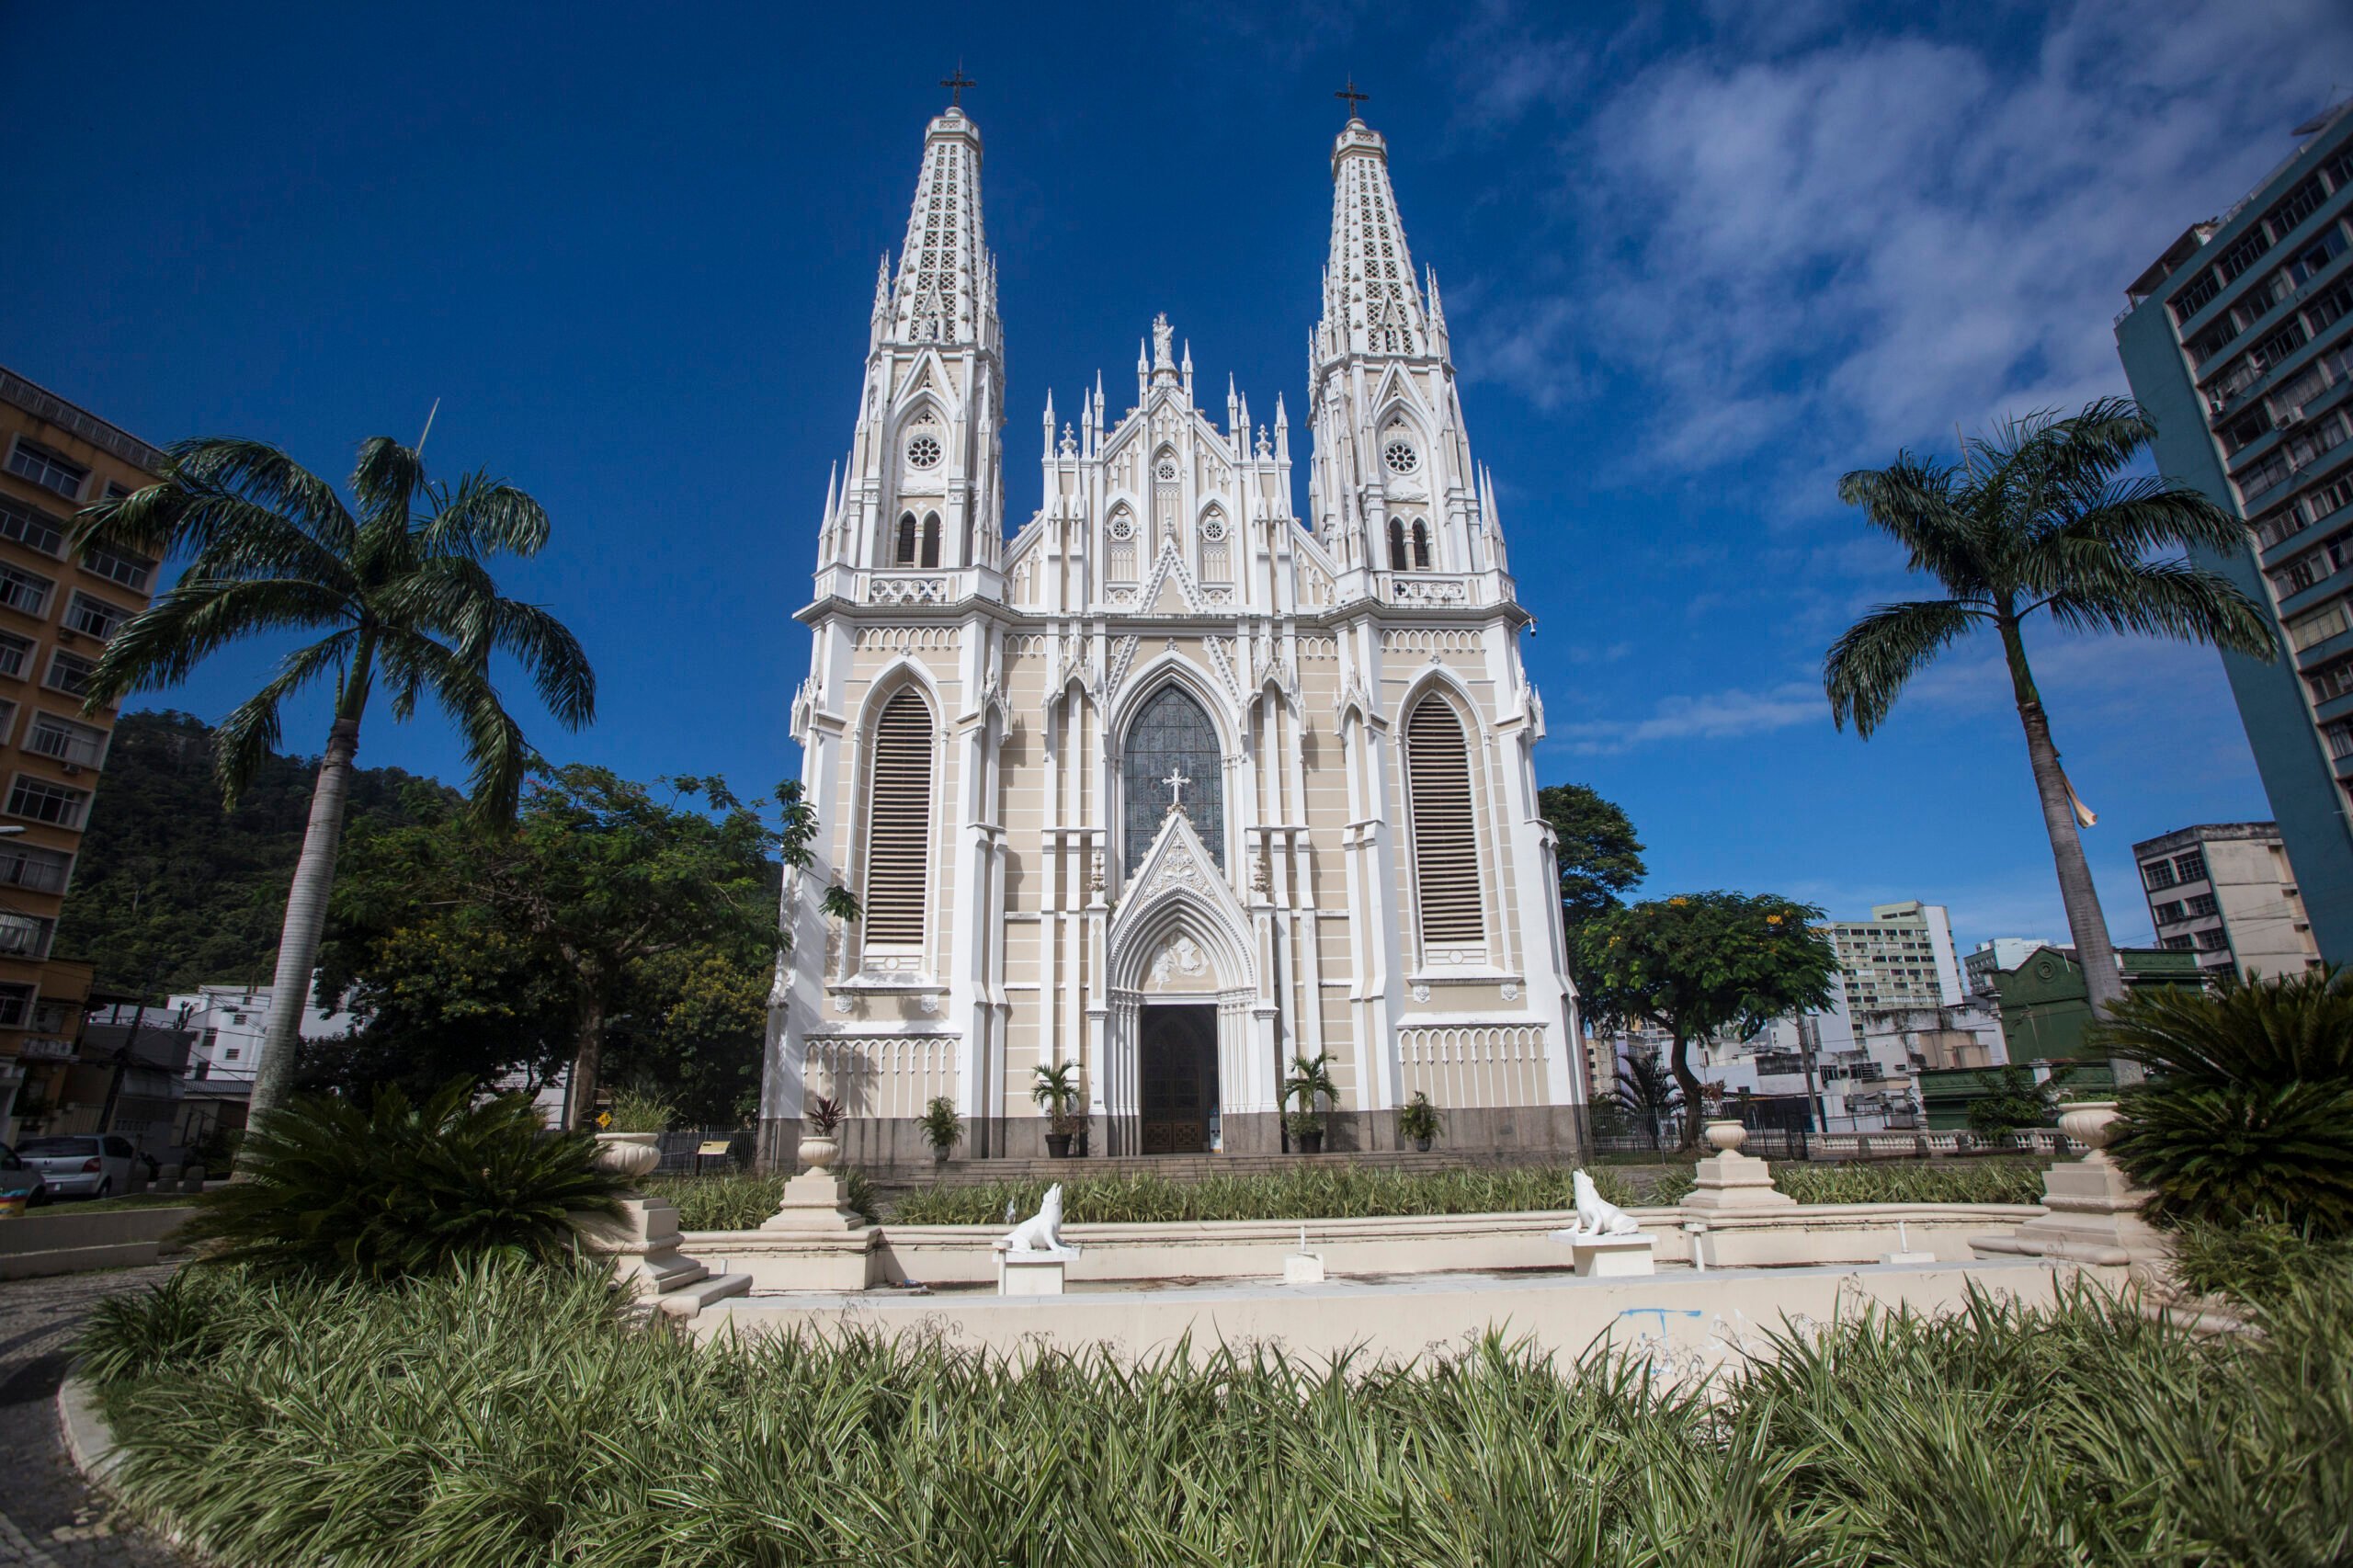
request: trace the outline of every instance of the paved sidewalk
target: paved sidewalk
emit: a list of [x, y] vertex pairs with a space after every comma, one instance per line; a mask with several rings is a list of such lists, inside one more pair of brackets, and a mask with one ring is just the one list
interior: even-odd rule
[[0, 1282], [0, 1568], [173, 1568], [180, 1560], [148, 1535], [115, 1519], [73, 1469], [63, 1449], [55, 1407], [56, 1394], [71, 1358], [71, 1346], [90, 1306], [108, 1296], [159, 1283], [172, 1271], [167, 1266]]

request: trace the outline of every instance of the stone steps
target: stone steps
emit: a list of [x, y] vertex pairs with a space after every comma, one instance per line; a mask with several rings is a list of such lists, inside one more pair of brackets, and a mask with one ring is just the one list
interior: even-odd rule
[[667, 1316], [690, 1320], [715, 1302], [732, 1297], [749, 1294], [753, 1280], [748, 1273], [732, 1273], [710, 1275], [706, 1272], [703, 1278], [665, 1289], [653, 1302], [655, 1310]]

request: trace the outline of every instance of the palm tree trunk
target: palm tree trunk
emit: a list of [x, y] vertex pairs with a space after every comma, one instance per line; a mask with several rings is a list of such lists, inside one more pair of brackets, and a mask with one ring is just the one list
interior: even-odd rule
[[[2005, 612], [1996, 615], [2013, 681], [2014, 693], [2054, 859], [2065, 915], [2095, 1019], [2103, 1019], [2123, 994], [2123, 984], [2106, 920], [2081, 843], [2077, 822], [2046, 713], [2029, 667], [2017, 621]], [[2119, 1083], [2139, 1081], [2139, 1070], [2116, 1062]]]
[[359, 733], [358, 717], [335, 719], [315, 784], [303, 843], [288, 899], [274, 975], [271, 1002], [247, 1113], [249, 1128], [281, 1107], [292, 1085], [301, 1020], [311, 1003], [311, 983], [324, 928]]
[[575, 1056], [567, 1091], [565, 1126], [574, 1131], [588, 1129], [594, 1117], [601, 1051], [601, 1038], [606, 1013], [602, 1000], [592, 999], [585, 1007], [576, 1044]]
[[1701, 1088], [1688, 1062], [1688, 1041], [1679, 1030], [1674, 1036], [1671, 1066], [1683, 1097], [1683, 1129], [1678, 1147], [1687, 1150], [1695, 1148], [1699, 1139]]

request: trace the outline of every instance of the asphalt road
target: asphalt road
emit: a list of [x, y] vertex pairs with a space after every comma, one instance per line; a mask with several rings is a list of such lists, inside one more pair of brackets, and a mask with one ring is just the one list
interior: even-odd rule
[[72, 1356], [72, 1344], [89, 1308], [107, 1296], [159, 1283], [172, 1272], [166, 1266], [36, 1279], [0, 1281], [0, 1568], [171, 1568], [182, 1562], [154, 1539], [120, 1519], [82, 1481], [63, 1451], [55, 1406], [56, 1394]]

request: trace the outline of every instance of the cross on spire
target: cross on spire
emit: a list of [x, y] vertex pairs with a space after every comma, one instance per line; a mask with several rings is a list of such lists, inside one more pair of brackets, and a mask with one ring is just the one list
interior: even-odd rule
[[1335, 97], [1349, 103], [1350, 119], [1360, 119], [1359, 106], [1370, 99], [1370, 95], [1365, 94], [1356, 88], [1351, 73], [1345, 89], [1335, 93]]
[[966, 88], [977, 85], [976, 82], [964, 75], [960, 59], [956, 71], [951, 76], [941, 80], [939, 85], [951, 90], [951, 107], [961, 108], [961, 92]]
[[1172, 773], [1160, 781], [1172, 790], [1172, 812], [1182, 810], [1181, 795], [1182, 788], [1195, 781], [1181, 773], [1181, 767], [1172, 764]]

